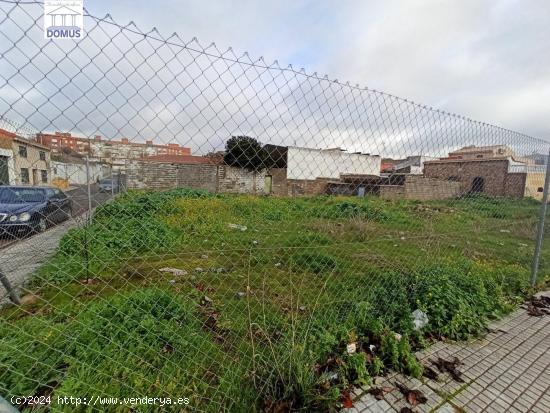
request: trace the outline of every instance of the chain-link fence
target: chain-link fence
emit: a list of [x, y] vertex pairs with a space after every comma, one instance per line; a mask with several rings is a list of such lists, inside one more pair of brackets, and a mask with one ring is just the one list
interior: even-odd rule
[[[327, 411], [337, 407], [348, 390], [392, 369], [420, 377], [423, 368], [412, 351], [440, 339], [463, 340], [483, 333], [488, 321], [512, 311], [529, 293], [536, 241], [549, 238], [542, 225], [544, 182], [550, 143], [383, 93], [217, 47], [139, 27], [85, 14], [85, 35], [79, 40], [44, 40], [42, 3], [0, 1], [0, 232], [0, 269], [4, 286], [0, 316], [0, 394], [19, 408], [46, 411]], [[532, 284], [542, 288], [550, 277], [550, 248], [539, 245], [538, 277]]]

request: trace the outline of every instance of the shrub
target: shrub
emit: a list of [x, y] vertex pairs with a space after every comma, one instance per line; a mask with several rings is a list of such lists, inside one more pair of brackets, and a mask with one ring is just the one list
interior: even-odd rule
[[507, 291], [500, 287], [498, 281], [508, 270], [484, 268], [482, 272], [479, 267], [468, 260], [443, 260], [417, 268], [414, 277], [415, 282], [411, 292], [411, 305], [426, 312], [429, 319], [428, 331], [435, 334], [446, 336], [452, 339], [466, 339], [480, 334], [486, 327], [488, 319], [508, 310], [506, 304], [513, 295], [521, 293], [522, 289], [519, 285], [514, 287], [509, 286]]
[[336, 269], [338, 264], [337, 260], [333, 257], [327, 254], [320, 252], [303, 252], [295, 254], [291, 257], [292, 264], [304, 270], [319, 274], [323, 272], [330, 272]]
[[[248, 400], [239, 379], [243, 374], [242, 365], [236, 365], [224, 355], [210, 338], [194, 310], [194, 303], [182, 300], [170, 292], [154, 289], [116, 294], [107, 302], [97, 302], [86, 308], [69, 321], [60, 323], [47, 322], [40, 318], [29, 318], [20, 324], [26, 329], [14, 331], [5, 323], [0, 320], [0, 363], [7, 368], [0, 372], [3, 387], [9, 395], [36, 395], [55, 390], [56, 396], [69, 396], [77, 394], [83, 397], [99, 394], [108, 397], [131, 397], [154, 390], [158, 395], [169, 396], [176, 394], [192, 398], [191, 405], [200, 409], [206, 394], [213, 403], [201, 408], [216, 410], [213, 406], [226, 397], [253, 404], [253, 394]], [[219, 385], [220, 393], [212, 389], [204, 365], [196, 360], [197, 353], [210, 360], [209, 371], [217, 377], [224, 378]], [[150, 406], [138, 406], [137, 411], [149, 411]]]
[[344, 218], [356, 218], [358, 217], [382, 222], [387, 220], [387, 216], [382, 208], [372, 206], [366, 201], [360, 202], [342, 201], [332, 204], [324, 204], [318, 206], [314, 212], [318, 217], [323, 218], [335, 219]]

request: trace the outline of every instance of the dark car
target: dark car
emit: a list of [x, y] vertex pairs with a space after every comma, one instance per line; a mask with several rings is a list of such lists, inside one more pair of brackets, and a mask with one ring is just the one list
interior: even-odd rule
[[41, 232], [47, 229], [48, 226], [61, 222], [71, 217], [72, 213], [72, 203], [65, 193], [56, 188], [50, 187], [32, 187], [0, 186], [0, 237], [7, 235], [18, 235], [23, 233], [36, 232]]
[[99, 182], [99, 191], [102, 192], [118, 192], [118, 186], [116, 182], [111, 179], [101, 179]]

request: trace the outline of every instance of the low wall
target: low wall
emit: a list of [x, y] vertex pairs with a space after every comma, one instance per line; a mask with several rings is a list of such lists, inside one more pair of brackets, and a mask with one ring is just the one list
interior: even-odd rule
[[287, 184], [288, 196], [312, 196], [325, 194], [327, 190], [328, 183], [333, 180], [327, 178], [318, 178], [314, 180], [304, 180], [288, 179]]
[[387, 199], [401, 199], [405, 198], [405, 192], [404, 185], [381, 185], [379, 190], [379, 194], [380, 198]]
[[233, 167], [225, 165], [220, 165], [218, 168], [217, 180], [218, 178], [218, 192], [227, 193], [250, 194], [264, 194], [265, 175], [266, 175], [264, 171], [250, 171], [245, 169]]
[[[76, 163], [72, 163], [55, 161], [51, 161], [51, 166], [53, 173], [53, 177], [52, 182], [55, 178], [59, 182], [65, 180], [71, 184], [80, 185], [86, 185], [88, 181], [86, 162]], [[101, 179], [106, 178], [110, 178], [111, 173], [111, 169], [109, 165], [93, 162], [89, 162], [89, 178], [90, 182], [96, 182]]]
[[218, 192], [218, 183], [217, 179], [218, 173], [218, 165], [201, 164], [199, 165], [175, 165], [177, 170], [176, 174], [177, 178], [176, 186], [189, 188], [206, 190], [212, 192]]
[[460, 182], [456, 182], [425, 177], [421, 176], [411, 175], [406, 177], [403, 185], [384, 185], [380, 186], [380, 197], [386, 199], [409, 199], [420, 200], [443, 199], [459, 197], [461, 194], [461, 186]]
[[127, 186], [130, 189], [152, 189], [159, 190], [175, 188], [178, 186], [177, 171], [177, 165], [168, 163], [137, 161], [131, 161], [126, 164]]
[[160, 162], [142, 161], [137, 160], [127, 163], [127, 175], [128, 189], [148, 189], [161, 190], [181, 187], [206, 190], [211, 192], [263, 194], [265, 173], [252, 171], [223, 165], [205, 164], [195, 164], [191, 165]]

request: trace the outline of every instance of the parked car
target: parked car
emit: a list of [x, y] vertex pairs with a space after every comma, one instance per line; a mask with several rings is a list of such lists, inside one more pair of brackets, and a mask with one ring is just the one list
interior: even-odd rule
[[66, 194], [57, 188], [49, 187], [0, 186], [0, 236], [11, 235], [19, 235], [24, 233], [45, 231], [49, 226], [66, 220], [72, 216], [72, 201], [68, 198]]
[[101, 179], [99, 182], [99, 191], [102, 192], [118, 192], [118, 187], [117, 182], [112, 180], [113, 179]]

